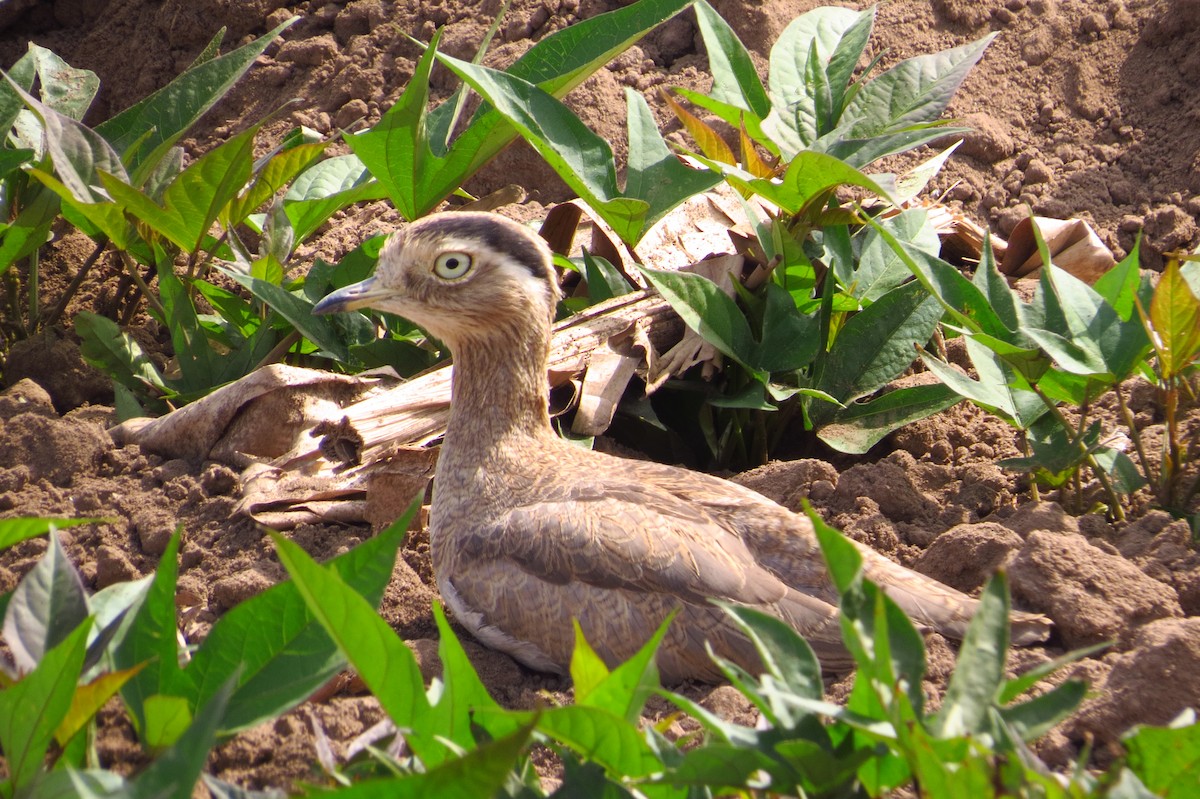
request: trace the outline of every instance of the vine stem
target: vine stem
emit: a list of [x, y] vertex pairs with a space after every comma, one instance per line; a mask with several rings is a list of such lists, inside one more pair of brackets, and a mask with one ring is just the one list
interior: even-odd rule
[[129, 255], [123, 251], [119, 253], [121, 261], [126, 271], [142, 293], [148, 303], [160, 314], [163, 319], [167, 318], [166, 312], [160, 301], [151, 292], [148, 285], [138, 272], [137, 265]]
[[[93, 266], [107, 247], [109, 242], [108, 238], [101, 238], [66, 288], [62, 296], [48, 314], [40, 326], [47, 329], [58, 321], [71, 299], [78, 291]], [[31, 318], [31, 327], [36, 320]], [[31, 311], [34, 306], [31, 304]], [[31, 303], [35, 302], [31, 298]]]
[[[1107, 475], [1099, 465], [1081, 437], [1075, 437], [1078, 449], [1090, 467], [1109, 499], [1113, 517], [1117, 521], [1124, 521], [1125, 517], [1120, 499]], [[1042, 400], [1053, 417], [1069, 434], [1073, 432], [1073, 427], [1061, 412], [1054, 401], [1049, 398], [1036, 384], [1031, 383], [1031, 388]]]
[[1141, 436], [1135, 425], [1135, 420], [1127, 404], [1119, 384], [1113, 388], [1117, 397], [1118, 405], [1122, 418], [1128, 429], [1140, 462], [1142, 466], [1143, 473], [1147, 480], [1152, 480], [1151, 463], [1146, 454]]

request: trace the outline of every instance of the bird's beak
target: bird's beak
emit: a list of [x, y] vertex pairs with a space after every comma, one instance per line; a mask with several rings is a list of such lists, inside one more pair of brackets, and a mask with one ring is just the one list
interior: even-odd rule
[[360, 282], [343, 287], [326, 296], [313, 307], [312, 314], [319, 315], [349, 311], [368, 306], [375, 300], [381, 297], [386, 293], [378, 286], [377, 278], [371, 277]]

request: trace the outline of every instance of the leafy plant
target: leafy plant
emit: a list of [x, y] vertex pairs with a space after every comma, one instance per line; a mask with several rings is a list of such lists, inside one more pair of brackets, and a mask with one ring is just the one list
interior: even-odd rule
[[[134, 583], [117, 584], [89, 597], [54, 533], [54, 528], [95, 521], [17, 519], [0, 522], [0, 543], [8, 544], [50, 531], [50, 546], [36, 567], [26, 575], [6, 602], [4, 637], [16, 661], [17, 673], [0, 675], [0, 742], [10, 763], [8, 779], [0, 784], [0, 797], [44, 796], [81, 784], [137, 795], [191, 796], [210, 749], [221, 738], [277, 716], [303, 701], [344, 666], [336, 646], [308, 612], [295, 583], [281, 583], [243, 602], [222, 616], [188, 659], [183, 658], [177, 641], [175, 597], [179, 533], [172, 539], [154, 576]], [[97, 767], [87, 731], [100, 707], [119, 691], [142, 743], [156, 759], [129, 782]], [[333, 573], [374, 612], [393, 570], [397, 548], [418, 505], [386, 530], [316, 571]], [[55, 742], [49, 770], [43, 763]]]
[[[176, 644], [174, 597], [178, 535], [174, 537], [154, 577], [85, 596], [53, 533], [51, 520], [0, 521], [0, 542], [15, 542], [51, 529], [51, 546], [10, 598], [3, 634], [24, 672], [5, 676], [0, 687], [0, 739], [10, 768], [0, 796], [189, 796], [199, 779], [222, 795], [235, 789], [202, 772], [208, 750], [225, 736], [286, 712], [349, 662], [383, 705], [404, 747], [368, 750], [367, 759], [333, 768], [329, 793], [341, 797], [407, 796], [546, 795], [529, 761], [534, 743], [551, 747], [563, 762], [561, 791], [673, 797], [733, 791], [814, 796], [876, 796], [910, 788], [935, 799], [966, 795], [1063, 797], [1146, 796], [1145, 787], [1174, 797], [1189, 781], [1197, 756], [1194, 719], [1129, 735], [1129, 757], [1106, 772], [1052, 775], [1025, 745], [1065, 717], [1083, 697], [1083, 685], [1071, 680], [1030, 698], [1021, 698], [1035, 683], [1089, 651], [1075, 652], [1011, 679], [1005, 678], [1009, 606], [1002, 576], [985, 588], [939, 711], [924, 708], [925, 653], [920, 633], [885, 593], [861, 577], [861, 556], [839, 533], [812, 519], [841, 597], [843, 637], [859, 669], [845, 707], [824, 702], [820, 666], [805, 642], [781, 621], [745, 607], [725, 607], [760, 655], [762, 674], [751, 674], [728, 662], [717, 661], [733, 685], [753, 703], [765, 722], [752, 728], [726, 722], [684, 696], [662, 690], [653, 658], [669, 619], [631, 660], [610, 669], [578, 633], [571, 666], [575, 703], [532, 710], [505, 710], [490, 697], [437, 605], [442, 674], [426, 689], [412, 652], [375, 611], [415, 505], [390, 529], [321, 567], [295, 544], [275, 535], [278, 554], [292, 577], [225, 613], [185, 663]], [[131, 779], [97, 767], [86, 741], [88, 727], [100, 705], [118, 689], [152, 762]], [[640, 725], [646, 700], [659, 692], [700, 722], [705, 736], [671, 743], [657, 727]]]
[[[611, 147], [558, 100], [647, 32], [691, 4], [689, 0], [642, 0], [617, 10], [593, 17], [545, 37], [506, 70], [499, 71], [436, 53], [440, 35], [430, 43], [402, 97], [369, 132], [345, 137], [348, 144], [386, 188], [395, 208], [410, 221], [430, 211], [519, 134], [539, 152], [549, 165], [629, 243], [635, 243], [649, 227], [685, 198], [713, 186], [720, 178], [684, 166], [668, 151], [641, 96], [628, 91], [630, 153], [625, 190], [618, 188]], [[435, 56], [466, 83], [459, 92], [433, 110], [427, 111], [430, 74]], [[461, 95], [469, 85], [485, 100], [460, 131], [456, 132]]]
[[80, 578], [61, 549], [56, 530], [95, 520], [8, 519], [0, 522], [0, 542], [6, 547], [25, 539], [49, 533], [50, 539], [45, 554], [4, 601], [4, 639], [13, 658], [14, 672], [0, 671], [0, 743], [8, 763], [8, 776], [0, 785], [0, 796], [34, 796], [48, 778], [45, 762], [52, 751], [51, 761], [63, 765], [81, 763], [88, 747], [87, 726], [103, 704], [137, 673], [137, 668], [122, 670], [105, 669], [101, 663], [106, 646], [118, 634], [123, 619], [142, 586], [132, 584], [105, 590], [91, 597], [85, 595]]
[[[955, 332], [962, 335], [977, 376], [973, 379], [926, 352], [921, 355], [927, 367], [959, 394], [1023, 431], [1028, 455], [1002, 463], [1029, 473], [1039, 483], [1053, 487], [1075, 486], [1078, 511], [1083, 512], [1080, 470], [1087, 466], [1103, 489], [1108, 513], [1123, 518], [1122, 498], [1151, 482], [1161, 505], [1183, 513], [1197, 488], [1181, 486], [1181, 468], [1195, 444], [1183, 444], [1174, 412], [1181, 394], [1189, 390], [1200, 349], [1196, 331], [1200, 305], [1177, 262], [1170, 265], [1155, 288], [1139, 275], [1137, 247], [1092, 287], [1054, 266], [1043, 241], [1038, 240], [1045, 263], [1037, 290], [1029, 302], [1022, 301], [997, 270], [990, 243], [985, 243], [984, 258], [970, 281], [946, 262], [889, 237], [890, 242], [922, 283], [943, 304]], [[1147, 450], [1127, 405], [1122, 382], [1139, 375], [1152, 377], [1169, 423], [1158, 460]], [[1140, 467], [1089, 415], [1091, 405], [1106, 392], [1114, 391], [1129, 438], [1134, 441]], [[1074, 409], [1075, 421], [1062, 412], [1063, 404]]]
[[[488, 695], [436, 605], [443, 675], [424, 691], [413, 655], [363, 599], [331, 572], [321, 570], [293, 544], [276, 536], [280, 555], [312, 611], [382, 703], [411, 757], [398, 759], [375, 750], [371, 767], [348, 768], [333, 775], [347, 785], [337, 796], [409, 795], [421, 790], [507, 792], [525, 796], [545, 795], [538, 781], [528, 778], [528, 754], [534, 741], [550, 746], [563, 759], [562, 792], [605, 790], [613, 795], [688, 796], [700, 792], [819, 796], [878, 796], [916, 786], [924, 796], [1099, 796], [1118, 782], [1136, 783], [1134, 773], [1117, 769], [1097, 779], [1082, 771], [1063, 780], [1052, 776], [1026, 745], [1066, 717], [1084, 697], [1083, 683], [1069, 680], [1035, 697], [1020, 699], [1037, 681], [1093, 650], [1073, 653], [1012, 679], [1005, 678], [1009, 607], [1003, 576], [993, 581], [984, 591], [941, 708], [934, 714], [924, 710], [925, 653], [920, 633], [885, 593], [861, 577], [861, 558], [849, 542], [815, 518], [823, 551], [841, 595], [843, 635], [859, 669], [846, 706], [824, 702], [820, 666], [805, 642], [783, 622], [752, 609], [730, 606], [725, 608], [760, 654], [764, 672], [755, 676], [726, 661], [717, 661], [730, 681], [762, 713], [763, 723], [749, 729], [723, 720], [688, 698], [659, 688], [653, 657], [665, 627], [632, 659], [610, 671], [578, 632], [571, 668], [576, 704], [531, 711], [505, 711]], [[658, 691], [702, 724], [706, 737], [672, 744], [654, 727], [639, 729], [637, 722], [647, 697]]]
[[[706, 1], [698, 0], [695, 7], [715, 83], [710, 94], [675, 88], [676, 93], [740, 131], [744, 137], [780, 161], [781, 171], [793, 171], [796, 158], [806, 153], [824, 153], [859, 170], [886, 156], [906, 152], [948, 134], [966, 132], [949, 126], [941, 117], [952, 97], [995, 34], [951, 50], [906, 59], [872, 78], [884, 54], [877, 55], [863, 70], [855, 73], [864, 56], [877, 12], [874, 5], [861, 12], [835, 7], [819, 7], [794, 19], [771, 48], [767, 86], [759, 80], [748, 52], [729, 26]], [[688, 129], [699, 132], [698, 142], [709, 145], [708, 157], [731, 165], [736, 162], [716, 156], [733, 152], [707, 124], [689, 114], [681, 115]], [[743, 168], [753, 175], [761, 161], [748, 146], [742, 146]]]
[[[710, 6], [700, 1], [695, 6], [715, 79], [711, 95], [679, 89], [676, 93], [739, 130], [738, 156], [713, 127], [668, 97], [669, 102], [705, 154], [693, 156], [748, 197], [761, 198], [773, 211], [756, 224], [756, 239], [744, 251], [757, 271], [751, 291], [736, 285], [736, 300], [699, 275], [643, 272], [691, 328], [737, 365], [720, 391], [698, 388], [708, 399], [700, 423], [714, 457], [722, 464], [763, 462], [798, 411], [806, 427], [834, 449], [861, 454], [895, 428], [945, 408], [957, 401], [953, 392], [943, 385], [921, 385], [880, 393], [914, 362], [913, 345], [924, 345], [933, 335], [942, 314], [939, 304], [919, 286], [867, 216], [876, 215], [879, 228], [935, 255], [941, 245], [924, 210], [895, 210], [922, 189], [950, 153], [942, 152], [902, 177], [866, 174], [860, 169], [879, 158], [908, 150], [954, 131], [940, 117], [953, 94], [986, 47], [989, 37], [959, 49], [907, 60], [871, 79], [878, 58], [855, 78], [874, 20], [874, 7], [860, 13], [834, 8], [819, 8], [794, 20], [773, 47], [768, 86], [760, 82], [746, 48]], [[886, 203], [868, 213], [838, 204], [837, 193], [850, 188], [868, 191]]]

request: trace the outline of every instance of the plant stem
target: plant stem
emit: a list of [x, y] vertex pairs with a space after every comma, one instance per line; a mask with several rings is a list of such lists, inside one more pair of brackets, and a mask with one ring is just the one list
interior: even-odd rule
[[[1040, 491], [1036, 479], [1031, 473], [1030, 478], [1030, 493], [1034, 502], [1040, 502]], [[1022, 439], [1023, 453], [1027, 458], [1031, 456], [1031, 449], [1028, 438], [1028, 430], [1022, 428]]]
[[5, 320], [4, 325], [10, 328], [18, 338], [26, 338], [29, 334], [28, 328], [23, 324], [20, 311], [20, 288], [16, 270], [8, 270], [3, 273], [6, 293], [5, 301], [10, 313], [10, 320]]
[[1118, 384], [1113, 389], [1117, 397], [1119, 409], [1123, 420], [1128, 429], [1140, 462], [1141, 462], [1143, 474], [1147, 481], [1152, 481], [1151, 468], [1151, 463], [1146, 454], [1140, 432], [1136, 427], [1134, 418], [1126, 402]]
[[[1093, 473], [1107, 495], [1112, 511], [1112, 517], [1118, 521], [1123, 521], [1125, 517], [1119, 496], [1101, 467], [1097, 463], [1081, 437], [1075, 437], [1078, 449], [1091, 468]], [[1060, 411], [1056, 403], [1052, 400], [1034, 383], [1030, 383], [1031, 388], [1042, 400], [1049, 412], [1069, 435], [1073, 433], [1073, 427]]]
[[39, 250], [35, 248], [29, 256], [28, 296], [29, 310], [29, 329], [36, 329], [39, 312], [38, 294], [39, 290]]
[[[64, 312], [69, 302], [81, 287], [89, 272], [109, 244], [108, 238], [101, 238], [66, 288], [62, 296], [53, 308], [47, 315], [41, 327], [47, 328], [55, 324]], [[32, 314], [34, 309], [31, 300], [31, 330], [34, 318]]]
[[300, 340], [301, 335], [297, 330], [292, 330], [278, 343], [264, 357], [254, 368], [256, 370], [279, 360]]
[[1166, 507], [1172, 507], [1173, 493], [1176, 473], [1181, 464], [1180, 455], [1178, 420], [1178, 388], [1174, 377], [1164, 381], [1160, 389], [1166, 424], [1167, 436], [1166, 456], [1163, 461], [1160, 479], [1159, 501]]
[[119, 255], [121, 262], [126, 271], [145, 297], [148, 303], [165, 319], [167, 315], [165, 309], [160, 302], [151, 292], [147, 284], [138, 273], [136, 263], [124, 252], [120, 252]]

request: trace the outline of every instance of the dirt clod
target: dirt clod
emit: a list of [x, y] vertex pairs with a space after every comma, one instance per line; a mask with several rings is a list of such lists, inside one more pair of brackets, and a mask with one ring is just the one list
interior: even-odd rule
[[1044, 613], [1053, 620], [1065, 643], [1071, 647], [1084, 646], [1130, 635], [1139, 626], [1153, 620], [1183, 615], [1176, 592], [1169, 586], [1150, 578], [1123, 557], [1104, 552], [1079, 535], [1037, 531], [1030, 534], [1008, 568], [1013, 594], [1031, 609]]
[[1021, 537], [1008, 528], [993, 522], [959, 525], [938, 535], [913, 565], [917, 570], [966, 593], [971, 593], [979, 589], [997, 569], [1003, 566], [1022, 545]]

